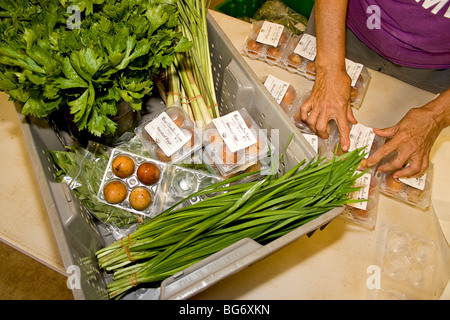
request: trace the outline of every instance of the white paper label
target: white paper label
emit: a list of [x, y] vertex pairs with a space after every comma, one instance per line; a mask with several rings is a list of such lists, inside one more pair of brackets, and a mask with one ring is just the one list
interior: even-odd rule
[[315, 151], [317, 154], [318, 150], [318, 136], [317, 136], [313, 134], [309, 134], [303, 133], [303, 135], [307, 141]]
[[315, 61], [317, 51], [316, 50], [316, 39], [314, 36], [307, 34], [303, 34], [299, 42], [293, 52], [311, 61]]
[[[369, 173], [365, 173], [365, 174], [358, 178], [355, 182], [354, 187], [361, 187], [361, 189], [357, 191], [353, 192], [349, 195], [350, 199], [361, 200], [365, 199], [369, 199], [369, 193], [371, 176]], [[366, 210], [367, 208], [367, 201], [363, 201], [361, 202], [351, 203], [348, 205], [362, 210]]]
[[183, 133], [166, 112], [162, 112], [161, 114], [145, 126], [144, 128], [166, 155], [170, 157], [177, 151], [183, 147], [191, 138]]
[[221, 117], [213, 119], [213, 122], [219, 132], [225, 143], [232, 153], [246, 148], [258, 142], [257, 140], [245, 122], [242, 116], [238, 111], [234, 111]]
[[290, 85], [290, 83], [277, 78], [275, 76], [269, 75], [264, 83], [264, 85], [268, 90], [277, 102], [280, 104], [288, 89]]
[[399, 178], [400, 181], [410, 186], [423, 191], [425, 187], [426, 183], [426, 178], [427, 174], [425, 172], [425, 174], [418, 178]]
[[372, 128], [370, 128], [358, 123], [352, 126], [350, 133], [350, 143], [349, 152], [359, 148], [366, 146], [365, 152], [367, 152], [365, 158], [367, 159], [375, 137], [375, 133], [374, 133]]
[[279, 41], [284, 30], [284, 26], [279, 24], [273, 23], [268, 21], [264, 21], [256, 40], [258, 42], [276, 47], [277, 46], [278, 46]]
[[360, 75], [363, 68], [363, 65], [359, 63], [354, 62], [348, 59], [345, 59], [347, 73], [351, 79], [351, 86], [354, 87]]

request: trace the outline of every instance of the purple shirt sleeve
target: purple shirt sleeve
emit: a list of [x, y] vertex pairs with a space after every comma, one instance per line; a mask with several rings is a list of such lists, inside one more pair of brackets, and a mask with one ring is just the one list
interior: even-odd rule
[[347, 26], [355, 33], [358, 38], [373, 50], [387, 59], [397, 64], [410, 67], [432, 69], [450, 69], [450, 1], [446, 0], [349, 0], [347, 15]]

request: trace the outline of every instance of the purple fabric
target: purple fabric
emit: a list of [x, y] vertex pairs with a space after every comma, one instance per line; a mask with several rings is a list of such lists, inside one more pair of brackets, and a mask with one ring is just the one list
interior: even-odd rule
[[[358, 37], [362, 41], [373, 50], [390, 61], [400, 65], [417, 68], [436, 69], [450, 69], [450, 0], [349, 0], [347, 15], [347, 25]], [[377, 20], [377, 7], [380, 14]]]

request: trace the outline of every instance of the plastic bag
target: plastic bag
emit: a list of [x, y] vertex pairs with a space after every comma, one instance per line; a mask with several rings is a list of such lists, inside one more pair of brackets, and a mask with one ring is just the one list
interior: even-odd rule
[[302, 34], [306, 27], [307, 21], [308, 21], [306, 17], [298, 13], [286, 5], [283, 1], [277, 0], [267, 0], [263, 4], [257, 11], [253, 17], [253, 19], [258, 20], [265, 20], [283, 25], [294, 33], [297, 34]]
[[[144, 217], [126, 210], [119, 209], [99, 202], [96, 196], [102, 180], [105, 169], [108, 163], [111, 151], [110, 147], [94, 142], [89, 142], [86, 148], [78, 147], [74, 148], [70, 151], [49, 151], [55, 162], [61, 169], [59, 180], [68, 184], [78, 198], [90, 212], [95, 217], [104, 223], [123, 229], [123, 233], [127, 234], [127, 229], [131, 228], [135, 228], [136, 225], [144, 222]], [[139, 148], [135, 143], [126, 144], [132, 149]]]

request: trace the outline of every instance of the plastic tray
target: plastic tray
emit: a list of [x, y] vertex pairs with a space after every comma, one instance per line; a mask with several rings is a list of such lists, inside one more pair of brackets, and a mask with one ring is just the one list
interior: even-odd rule
[[[55, 175], [57, 171], [47, 150], [64, 150], [63, 138], [49, 125], [47, 120], [25, 117], [21, 113], [17, 104], [17, 112], [30, 157], [34, 167], [37, 179], [64, 265], [70, 276], [75, 277], [78, 281], [73, 282], [72, 290], [75, 299], [107, 299], [106, 287], [107, 277], [96, 265], [95, 251], [115, 241], [115, 234], [102, 223], [94, 219], [84, 207], [65, 183], [57, 183]], [[293, 137], [279, 166], [280, 173], [292, 167], [303, 159], [312, 159], [316, 154], [284, 112], [279, 107], [212, 17], [208, 14], [208, 27], [215, 84], [221, 115], [245, 107], [259, 126], [268, 130], [270, 140], [274, 144], [279, 143], [279, 150], [283, 150], [292, 134]], [[140, 289], [127, 294], [123, 299], [184, 299], [192, 296], [222, 279], [260, 260], [303, 236], [311, 234], [318, 229], [322, 228], [342, 213], [343, 208], [336, 208], [264, 246], [250, 239], [244, 239], [162, 282], [159, 288]], [[76, 273], [68, 272], [76, 269]]]

